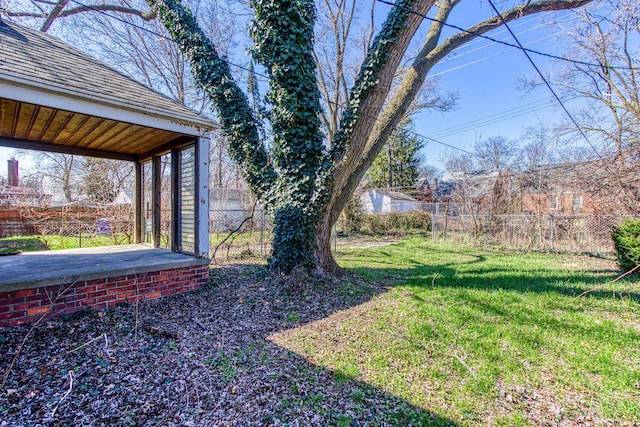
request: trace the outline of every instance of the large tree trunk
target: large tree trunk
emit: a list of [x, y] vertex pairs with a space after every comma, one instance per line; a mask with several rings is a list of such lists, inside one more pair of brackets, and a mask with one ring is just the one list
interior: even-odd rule
[[313, 237], [316, 231], [316, 223], [315, 216], [310, 215], [302, 208], [293, 204], [288, 204], [277, 209], [275, 213], [272, 246], [272, 255], [269, 261], [270, 268], [275, 271], [279, 271], [288, 273], [297, 268], [304, 268], [308, 269], [312, 268], [316, 265], [314, 253], [314, 244]]
[[[331, 231], [362, 178], [393, 131], [403, 118], [418, 94], [429, 72], [439, 61], [459, 47], [484, 34], [509, 22], [531, 14], [553, 10], [572, 9], [588, 3], [592, 0], [544, 0], [517, 6], [501, 14], [502, 18], [492, 17], [470, 28], [465, 32], [459, 32], [440, 42], [441, 34], [450, 13], [461, 0], [442, 0], [439, 4], [438, 13], [426, 36], [424, 43], [398, 88], [381, 113], [374, 115], [375, 105], [380, 99], [375, 95], [365, 99], [368, 106], [368, 116], [376, 118], [368, 123], [357, 122], [344, 157], [349, 161], [343, 161], [335, 168], [334, 187], [330, 202], [321, 219], [316, 236], [316, 254], [318, 265], [330, 272], [341, 271], [331, 253]], [[416, 2], [416, 7], [430, 7], [430, 2]], [[383, 81], [390, 75], [383, 75], [379, 80]]]
[[328, 221], [321, 222], [317, 232], [316, 239], [315, 256], [316, 256], [318, 268], [322, 271], [328, 274], [339, 275], [343, 272], [342, 268], [338, 265], [333, 256], [331, 248], [333, 229]]

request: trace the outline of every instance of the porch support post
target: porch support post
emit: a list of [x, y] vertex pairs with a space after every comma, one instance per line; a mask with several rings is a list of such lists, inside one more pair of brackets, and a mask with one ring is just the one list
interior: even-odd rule
[[134, 230], [134, 241], [138, 244], [143, 242], [143, 213], [144, 211], [143, 207], [142, 186], [142, 164], [137, 160], [134, 164], [134, 219], [135, 223]]
[[180, 180], [181, 172], [180, 150], [175, 148], [171, 150], [171, 213], [171, 249], [176, 252], [180, 250], [182, 245], [181, 240], [182, 221], [181, 208], [181, 184]]
[[153, 239], [152, 239], [154, 248], [160, 247], [161, 243], [161, 187], [162, 177], [161, 156], [154, 156], [152, 159], [152, 196], [153, 214], [152, 233]]
[[195, 216], [196, 223], [195, 244], [196, 257], [209, 257], [209, 140], [207, 136], [202, 136], [195, 140], [196, 170], [196, 177], [195, 187], [196, 191]]

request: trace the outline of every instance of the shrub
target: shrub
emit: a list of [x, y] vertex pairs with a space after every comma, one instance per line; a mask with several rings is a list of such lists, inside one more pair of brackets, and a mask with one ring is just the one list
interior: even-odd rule
[[612, 236], [620, 268], [624, 271], [629, 271], [636, 267], [640, 262], [640, 219], [626, 219], [620, 226], [614, 229]]
[[419, 232], [423, 233], [431, 231], [431, 218], [429, 212], [419, 211], [410, 211], [406, 212], [394, 212], [382, 214], [369, 214], [363, 215], [362, 225], [359, 231], [365, 234], [379, 235], [390, 234], [402, 234], [414, 232]]
[[359, 232], [362, 227], [363, 223], [364, 214], [361, 205], [360, 200], [357, 196], [353, 196], [349, 201], [343, 211], [343, 222], [345, 231], [350, 232]]

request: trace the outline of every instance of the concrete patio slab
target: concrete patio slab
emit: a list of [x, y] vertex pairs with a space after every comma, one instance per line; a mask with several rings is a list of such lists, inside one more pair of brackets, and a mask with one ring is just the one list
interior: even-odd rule
[[205, 258], [200, 258], [159, 248], [154, 248], [141, 244], [129, 245], [23, 253], [15, 255], [0, 257], [0, 291], [4, 292], [22, 289], [72, 283], [78, 281], [83, 281], [151, 272], [162, 270], [207, 265], [210, 261]]

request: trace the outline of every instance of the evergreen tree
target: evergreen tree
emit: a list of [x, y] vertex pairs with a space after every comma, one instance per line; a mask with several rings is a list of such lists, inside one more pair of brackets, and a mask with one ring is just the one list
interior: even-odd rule
[[374, 161], [369, 171], [368, 176], [370, 182], [370, 186], [377, 188], [387, 187], [391, 188], [398, 187], [413, 187], [419, 175], [419, 168], [423, 159], [419, 152], [425, 145], [424, 141], [413, 132], [413, 127], [411, 119], [406, 119], [401, 125], [397, 132], [391, 135], [387, 142]]

